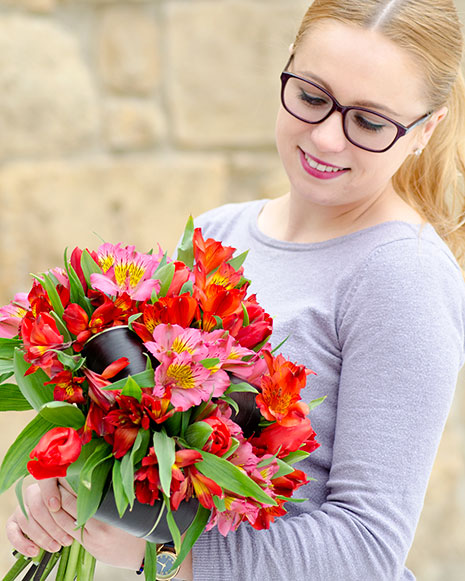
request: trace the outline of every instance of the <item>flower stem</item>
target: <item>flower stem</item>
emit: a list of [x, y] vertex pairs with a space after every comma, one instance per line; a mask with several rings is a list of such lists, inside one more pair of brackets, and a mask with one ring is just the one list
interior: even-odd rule
[[22, 555], [19, 555], [16, 562], [10, 569], [3, 578], [2, 581], [12, 581], [31, 563], [31, 559], [26, 557]]
[[59, 560], [62, 554], [62, 551], [58, 551], [60, 552], [53, 553], [51, 558], [48, 563], [39, 581], [45, 581], [51, 572], [54, 568], [56, 564]]
[[71, 546], [67, 563], [65, 575], [62, 581], [74, 581], [76, 574], [81, 550], [81, 546], [78, 541], [74, 540]]
[[33, 578], [33, 581], [38, 581], [41, 579], [44, 572], [53, 554], [49, 552], [45, 551], [41, 559]]
[[93, 581], [94, 577], [95, 567], [96, 563], [96, 559], [88, 552], [84, 549], [82, 549], [81, 556], [81, 566], [79, 570], [78, 581]]
[[61, 552], [61, 557], [56, 577], [56, 581], [63, 581], [67, 566], [70, 551], [70, 547], [68, 546], [63, 548]]

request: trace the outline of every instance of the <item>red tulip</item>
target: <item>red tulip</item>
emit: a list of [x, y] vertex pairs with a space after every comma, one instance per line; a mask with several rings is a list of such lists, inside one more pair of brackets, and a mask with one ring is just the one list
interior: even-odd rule
[[63, 427], [56, 427], [44, 434], [37, 445], [30, 454], [31, 461], [27, 462], [27, 469], [35, 479], [43, 479], [55, 477], [65, 477], [69, 466], [78, 459], [81, 451], [82, 445], [80, 437], [74, 429]]

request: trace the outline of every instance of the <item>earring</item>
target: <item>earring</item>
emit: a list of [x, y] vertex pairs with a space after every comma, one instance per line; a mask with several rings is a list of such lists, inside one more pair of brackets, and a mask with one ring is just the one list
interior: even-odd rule
[[423, 150], [424, 149], [418, 148], [414, 151], [414, 155], [417, 157], [418, 157], [422, 154]]

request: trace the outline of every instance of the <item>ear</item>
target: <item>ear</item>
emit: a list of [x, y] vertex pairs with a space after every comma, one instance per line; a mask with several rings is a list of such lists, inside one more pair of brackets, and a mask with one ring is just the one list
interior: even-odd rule
[[418, 134], [418, 143], [417, 147], [422, 150], [424, 149], [438, 124], [445, 118], [448, 112], [448, 108], [444, 106], [436, 111], [434, 111], [429, 119], [425, 123], [422, 127], [422, 131]]

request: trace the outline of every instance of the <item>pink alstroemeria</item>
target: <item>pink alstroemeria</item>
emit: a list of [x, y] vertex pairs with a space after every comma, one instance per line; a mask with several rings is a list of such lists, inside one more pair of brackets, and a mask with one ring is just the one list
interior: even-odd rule
[[12, 301], [8, 304], [0, 308], [0, 338], [12, 338], [18, 335], [21, 323], [23, 318], [26, 314], [30, 307], [27, 293], [17, 293]]
[[150, 298], [153, 291], [158, 292], [160, 288], [160, 282], [152, 277], [161, 260], [162, 255], [148, 255], [137, 252], [134, 246], [121, 247], [120, 242], [116, 245], [105, 243], [99, 247], [98, 252], [99, 264], [105, 274], [93, 273], [90, 278], [92, 287], [112, 296], [116, 296], [126, 293], [134, 300], [143, 301]]

